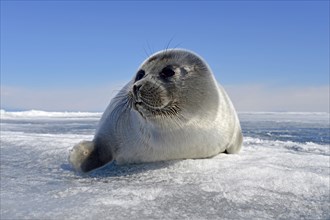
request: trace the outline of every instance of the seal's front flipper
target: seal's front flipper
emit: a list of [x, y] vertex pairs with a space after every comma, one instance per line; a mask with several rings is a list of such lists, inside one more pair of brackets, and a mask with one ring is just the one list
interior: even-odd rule
[[112, 154], [107, 152], [106, 153], [101, 151], [101, 148], [96, 145], [93, 141], [83, 141], [74, 146], [70, 153], [69, 157], [69, 161], [76, 171], [85, 173], [102, 167], [108, 163], [112, 161]]

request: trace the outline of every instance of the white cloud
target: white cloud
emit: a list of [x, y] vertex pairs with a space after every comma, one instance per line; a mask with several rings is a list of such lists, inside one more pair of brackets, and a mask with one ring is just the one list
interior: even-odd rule
[[225, 88], [229, 94], [235, 106], [238, 111], [284, 111], [307, 112], [329, 112], [329, 86], [324, 86], [314, 87], [310, 86], [300, 87], [270, 87], [259, 85], [245, 85], [241, 86], [236, 85], [232, 86], [225, 86]]
[[[115, 84], [96, 87], [56, 88], [33, 88], [21, 88], [17, 87], [1, 86], [1, 108], [8, 109], [21, 109], [28, 110], [33, 109], [51, 111], [103, 111], [109, 103], [111, 99], [122, 87], [126, 83], [113, 83]], [[257, 85], [233, 85], [231, 86], [224, 86], [234, 104], [237, 111], [306, 111], [329, 112], [329, 86], [311, 87], [292, 87], [280, 88]]]
[[103, 111], [109, 103], [112, 97], [123, 87], [124, 83], [116, 83], [118, 84], [95, 87], [88, 87], [56, 88], [23, 88], [17, 87], [1, 86], [1, 108], [6, 109], [19, 109], [28, 110], [33, 109], [49, 111]]

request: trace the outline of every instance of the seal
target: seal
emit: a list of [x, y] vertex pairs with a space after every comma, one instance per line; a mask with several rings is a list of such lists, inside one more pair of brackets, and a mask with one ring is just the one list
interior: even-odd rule
[[111, 101], [101, 118], [93, 140], [80, 142], [70, 150], [69, 161], [77, 171], [86, 172], [102, 167], [112, 161], [119, 164], [148, 162], [195, 158], [208, 158], [221, 153], [236, 153], [240, 151], [243, 138], [238, 117], [231, 101], [225, 91], [217, 82], [209, 66], [201, 57], [190, 51], [181, 49], [168, 49], [156, 53], [145, 60], [139, 68], [133, 79], [125, 86], [119, 92]]

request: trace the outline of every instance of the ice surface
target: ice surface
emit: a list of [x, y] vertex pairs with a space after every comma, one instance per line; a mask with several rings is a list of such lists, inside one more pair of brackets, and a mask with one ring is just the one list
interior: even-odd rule
[[95, 112], [49, 112], [34, 110], [27, 111], [13, 112], [9, 112], [2, 109], [0, 110], [1, 118], [2, 119], [21, 119], [19, 120], [26, 119], [42, 119], [47, 118], [45, 119], [60, 118], [70, 119], [83, 118], [85, 119], [90, 118], [99, 118], [102, 114], [103, 113]]
[[100, 116], [100, 113], [51, 113], [34, 111], [22, 112], [8, 112], [1, 110], [1, 219], [259, 219], [330, 219], [330, 190], [329, 113], [241, 113], [240, 116], [244, 134], [244, 147], [240, 154], [234, 155], [221, 154], [213, 158], [164, 162], [134, 165], [119, 166], [112, 164], [103, 169], [87, 175], [79, 175], [73, 172], [67, 162], [68, 150], [78, 141], [91, 139]]

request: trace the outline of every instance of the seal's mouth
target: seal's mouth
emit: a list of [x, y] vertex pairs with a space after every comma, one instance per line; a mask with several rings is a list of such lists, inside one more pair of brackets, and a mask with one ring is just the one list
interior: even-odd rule
[[140, 106], [157, 110], [159, 110], [169, 105], [171, 101], [171, 99], [166, 89], [160, 85], [150, 82], [147, 81], [141, 85], [133, 85], [131, 92], [131, 93], [133, 97], [133, 101], [135, 106]]
[[177, 103], [173, 102], [172, 101], [168, 103], [163, 107], [157, 107], [151, 106], [146, 103], [142, 101], [134, 101], [132, 107], [137, 111], [144, 117], [160, 116], [163, 118], [167, 117], [178, 116], [178, 114], [181, 110]]
[[139, 111], [139, 106], [142, 106], [144, 104], [140, 101], [134, 101], [132, 106], [133, 106], [134, 109], [138, 111]]
[[142, 99], [140, 100], [135, 101], [135, 106], [140, 106], [144, 108], [149, 109], [160, 110], [167, 107], [171, 105], [171, 102], [169, 102], [165, 104], [158, 106], [159, 105], [154, 105], [154, 102], [153, 102], [149, 100], [147, 101]]
[[140, 108], [144, 108], [144, 104], [143, 102], [136, 93], [132, 92], [131, 93], [132, 102], [132, 106], [135, 110], [139, 111]]
[[[142, 109], [146, 111], [153, 111], [160, 110], [164, 107], [159, 107], [151, 105], [143, 101], [139, 100], [134, 100], [133, 104], [133, 108], [138, 111], [140, 111]], [[165, 105], [164, 108], [166, 107]]]
[[174, 100], [166, 88], [161, 85], [146, 81], [142, 84], [133, 85], [132, 89], [130, 92], [132, 100], [132, 107], [137, 111], [144, 117], [159, 116], [164, 117], [177, 115], [180, 110], [178, 106], [178, 102]]

